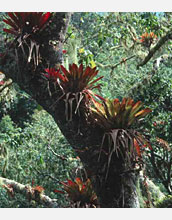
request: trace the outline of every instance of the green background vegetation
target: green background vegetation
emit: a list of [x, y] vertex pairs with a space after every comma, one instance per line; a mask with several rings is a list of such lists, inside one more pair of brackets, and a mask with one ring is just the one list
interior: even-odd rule
[[[104, 97], [121, 99], [129, 95], [136, 101], [141, 100], [148, 107], [152, 109], [152, 113], [146, 119], [144, 123], [145, 132], [150, 136], [152, 147], [157, 155], [162, 158], [165, 162], [158, 165], [166, 178], [168, 168], [164, 165], [172, 159], [171, 151], [168, 151], [168, 155], [164, 157], [164, 152], [163, 147], [157, 144], [157, 137], [162, 139], [168, 143], [171, 150], [172, 146], [172, 71], [171, 67], [172, 59], [165, 60], [160, 66], [156, 74], [152, 75], [153, 61], [138, 69], [136, 67], [138, 63], [145, 55], [148, 51], [148, 49], [139, 44], [137, 47], [133, 46], [133, 35], [138, 38], [145, 32], [154, 32], [158, 38], [162, 37], [169, 29], [172, 23], [172, 17], [171, 13], [93, 13], [84, 12], [73, 14], [67, 33], [67, 40], [64, 48], [67, 52], [64, 56], [64, 65], [67, 67], [69, 63], [84, 63], [84, 65], [97, 66], [99, 70], [99, 76], [103, 75], [101, 95]], [[68, 201], [65, 196], [54, 192], [55, 189], [61, 189], [60, 181], [64, 181], [67, 179], [74, 178], [79, 175], [82, 169], [82, 165], [74, 152], [63, 136], [55, 123], [49, 114], [44, 111], [38, 104], [15, 84], [1, 92], [0, 97], [0, 144], [1, 148], [0, 161], [0, 170], [1, 176], [14, 180], [23, 184], [36, 185], [42, 185], [45, 189], [45, 193], [52, 198], [57, 198], [59, 206], [64, 207], [68, 205]], [[22, 195], [18, 195], [13, 199], [9, 198], [5, 189], [0, 187], [0, 207], [42, 207], [33, 202], [28, 202]], [[166, 195], [171, 194], [164, 186], [163, 180], [158, 177], [154, 167], [150, 160], [150, 151], [145, 157], [146, 171], [148, 176], [161, 191]], [[1, 21], [4, 13], [0, 13], [0, 50], [2, 54], [6, 49], [6, 40], [7, 36], [2, 30], [6, 25]], [[172, 44], [169, 40], [154, 56], [155, 59], [164, 54], [168, 55], [172, 53]], [[130, 57], [133, 53], [135, 57], [113, 69], [112, 65], [118, 63], [124, 58]], [[170, 207], [171, 197], [169, 196], [164, 202], [164, 206], [158, 201], [156, 207]], [[0, 65], [0, 71], [5, 72], [7, 68], [12, 69], [14, 64], [7, 64], [5, 67]], [[142, 207], [145, 207], [146, 197], [143, 192], [139, 195], [144, 198], [142, 201]], [[155, 204], [158, 199], [156, 195], [154, 196]], [[61, 157], [67, 158], [64, 161]]]

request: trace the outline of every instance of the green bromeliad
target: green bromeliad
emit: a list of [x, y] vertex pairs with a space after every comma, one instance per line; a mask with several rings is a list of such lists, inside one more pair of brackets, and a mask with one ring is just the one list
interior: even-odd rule
[[129, 98], [123, 98], [121, 104], [118, 99], [110, 100], [106, 99], [102, 105], [100, 102], [94, 101], [94, 106], [91, 108], [92, 112], [92, 117], [95, 123], [99, 126], [104, 130], [104, 135], [102, 141], [100, 152], [99, 159], [102, 152], [109, 156], [108, 157], [106, 177], [107, 178], [112, 156], [115, 153], [118, 157], [121, 156], [127, 169], [133, 169], [135, 164], [142, 161], [142, 152], [144, 151], [145, 147], [149, 147], [151, 150], [151, 147], [149, 143], [142, 134], [133, 128], [137, 121], [143, 119], [147, 114], [151, 112], [151, 109], [148, 108], [142, 109], [143, 105], [140, 101], [134, 103], [133, 99]]
[[133, 99], [129, 98], [123, 98], [122, 102], [121, 102], [117, 99], [112, 100], [106, 99], [104, 103], [102, 104], [98, 102], [94, 102], [94, 107], [90, 109], [93, 111], [95, 118], [101, 123], [99, 123], [105, 130], [114, 129], [127, 129], [131, 127], [138, 119], [140, 119], [144, 118], [147, 114], [151, 112], [151, 109], [147, 108], [146, 108], [142, 110], [141, 109], [143, 105], [140, 100], [136, 103], [134, 103]]

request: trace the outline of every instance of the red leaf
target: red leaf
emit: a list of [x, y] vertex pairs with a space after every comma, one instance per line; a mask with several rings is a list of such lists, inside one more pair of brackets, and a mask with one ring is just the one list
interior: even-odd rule
[[127, 99], [125, 98], [124, 97], [121, 103], [121, 107], [125, 106], [126, 104]]
[[54, 192], [57, 193], [65, 194], [65, 192], [55, 189]]
[[106, 100], [106, 99], [99, 95], [96, 94], [94, 95], [100, 99], [105, 102]]
[[63, 65], [60, 65], [61, 69], [66, 77], [68, 75], [70, 74]]
[[41, 193], [42, 191], [43, 193], [44, 189], [42, 186], [37, 186], [33, 188], [35, 190]]
[[8, 16], [17, 24], [18, 23], [18, 19], [17, 18], [13, 12], [8, 12]]
[[82, 185], [83, 183], [79, 177], [78, 176], [75, 180], [75, 181], [78, 185]]
[[7, 19], [3, 19], [3, 23], [4, 22], [9, 25], [15, 29], [17, 29], [18, 28], [14, 22], [13, 22], [9, 19], [5, 20]]
[[156, 121], [155, 123], [154, 121], [153, 124], [156, 128], [157, 124]]
[[51, 14], [52, 13], [48, 12], [44, 14], [41, 19], [40, 26], [41, 27], [46, 23], [51, 15]]
[[55, 76], [61, 79], [63, 82], [68, 81], [67, 78], [62, 75], [57, 71], [56, 73], [55, 71]]
[[102, 76], [98, 78], [93, 81], [88, 85], [91, 86], [98, 81], [104, 77], [105, 76]]
[[8, 29], [4, 28], [3, 29], [4, 32], [12, 34], [17, 35], [17, 32], [12, 29]]
[[70, 180], [68, 180], [68, 185], [70, 186], [74, 185], [74, 182]]
[[139, 147], [137, 140], [134, 138], [134, 146], [136, 149], [136, 151], [139, 157], [141, 157], [140, 145]]
[[82, 72], [83, 74], [83, 64], [80, 64], [79, 69], [79, 70], [80, 76]]
[[119, 103], [119, 99], [117, 98], [116, 97], [113, 101], [114, 106], [116, 103]]
[[34, 180], [32, 180], [32, 187], [34, 184]]
[[65, 54], [67, 53], [67, 50], [62, 50], [62, 53]]
[[84, 73], [83, 77], [87, 77], [90, 73], [91, 69], [89, 66], [87, 66]]

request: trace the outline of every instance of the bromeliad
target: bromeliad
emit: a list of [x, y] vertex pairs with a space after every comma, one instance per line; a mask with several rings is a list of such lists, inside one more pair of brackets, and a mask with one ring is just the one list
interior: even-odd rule
[[118, 99], [110, 100], [106, 99], [102, 104], [98, 102], [94, 102], [94, 107], [91, 108], [92, 112], [92, 117], [96, 124], [98, 124], [104, 131], [104, 136], [103, 136], [99, 159], [100, 161], [100, 156], [102, 151], [106, 151], [108, 156], [107, 170], [106, 177], [107, 179], [107, 176], [112, 156], [115, 152], [118, 157], [120, 155], [124, 160], [128, 167], [132, 167], [134, 162], [138, 161], [138, 158], [141, 159], [143, 150], [144, 150], [145, 146], [151, 148], [147, 140], [139, 132], [135, 130], [134, 125], [140, 120], [144, 118], [147, 114], [151, 112], [151, 109], [148, 108], [142, 109], [143, 104], [139, 101], [134, 103], [133, 99], [129, 98], [123, 98], [121, 104]]
[[8, 12], [7, 15], [3, 21], [4, 22], [10, 26], [12, 27], [9, 29], [4, 28], [3, 30], [8, 33], [12, 34], [16, 36], [22, 35], [35, 33], [40, 31], [44, 29], [46, 24], [49, 19], [51, 15], [51, 13], [49, 12], [45, 13], [41, 12]]
[[151, 109], [147, 108], [146, 108], [142, 110], [141, 109], [143, 105], [140, 100], [139, 102], [134, 103], [133, 99], [129, 98], [123, 98], [122, 102], [120, 103], [119, 99], [116, 99], [112, 100], [106, 99], [102, 104], [98, 102], [94, 102], [94, 107], [92, 108], [91, 109], [94, 114], [95, 118], [97, 118], [98, 122], [100, 122], [100, 126], [102, 126], [105, 130], [116, 129], [127, 129], [131, 127], [134, 123], [140, 119], [143, 119], [147, 114], [151, 112]]
[[[46, 26], [52, 14], [53, 13], [47, 12], [48, 13], [38, 12], [8, 12], [3, 21], [4, 22], [10, 26], [10, 28], [9, 29], [5, 28], [3, 30], [4, 32], [9, 33], [15, 36], [15, 38], [14, 42], [17, 41], [18, 43], [15, 48], [21, 47], [22, 51], [23, 51], [24, 55], [26, 55], [28, 60], [28, 62], [30, 62], [32, 57], [35, 59], [34, 62], [37, 66], [39, 62], [39, 50], [40, 44], [39, 42], [40, 34]], [[27, 46], [29, 49], [29, 54], [27, 55], [26, 54], [23, 45]], [[35, 47], [35, 52], [34, 50]]]
[[98, 81], [104, 77], [102, 76], [100, 77], [94, 80], [93, 80], [96, 75], [97, 77], [98, 71], [95, 66], [95, 68], [92, 68], [88, 66], [87, 66], [84, 71], [83, 64], [80, 64], [79, 68], [76, 64], [75, 64], [71, 64], [73, 65], [69, 65], [69, 72], [62, 64], [60, 69], [62, 73], [61, 76], [59, 76], [60, 83], [65, 93], [67, 94], [68, 92], [73, 93], [82, 92], [86, 92], [87, 90], [91, 90], [95, 88], [100, 88], [101, 85], [100, 84], [95, 86], [94, 84]]
[[64, 99], [65, 103], [66, 119], [70, 121], [72, 120], [72, 116], [73, 108], [72, 106], [75, 100], [75, 108], [74, 112], [76, 115], [76, 113], [80, 114], [79, 112], [79, 108], [82, 101], [85, 97], [85, 101], [88, 103], [91, 99], [93, 102], [95, 97], [101, 100], [101, 96], [96, 95], [92, 90], [98, 88], [96, 89], [101, 89], [101, 84], [95, 85], [96, 82], [103, 78], [103, 76], [96, 78], [98, 79], [93, 79], [97, 76], [98, 72], [99, 71], [95, 69], [97, 68], [92, 68], [88, 66], [84, 69], [83, 64], [80, 64], [80, 66], [75, 65], [77, 64], [71, 64], [73, 65], [69, 65], [69, 70], [68, 70], [62, 65], [61, 64], [60, 69], [56, 70], [54, 68], [46, 69], [45, 68], [46, 74], [44, 74], [44, 76], [57, 82], [63, 93], [62, 98]]
[[[88, 178], [86, 182], [83, 182], [80, 178], [76, 178], [75, 181], [68, 180], [67, 182], [62, 182], [64, 191], [68, 194], [69, 199], [74, 203], [80, 202], [80, 206], [82, 207], [88, 205], [92, 205], [90, 206], [95, 207], [97, 204], [97, 197], [95, 193], [92, 188], [91, 182]], [[56, 190], [56, 192], [61, 193], [63, 193], [63, 191]]]
[[153, 32], [147, 33], [147, 32], [143, 34], [142, 33], [140, 41], [142, 44], [144, 46], [148, 48], [150, 48], [151, 44], [154, 43], [157, 38], [157, 34], [156, 36]]

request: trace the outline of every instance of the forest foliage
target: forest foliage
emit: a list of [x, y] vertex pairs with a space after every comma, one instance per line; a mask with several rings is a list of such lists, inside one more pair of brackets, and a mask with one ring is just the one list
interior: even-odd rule
[[[66, 99], [70, 108], [72, 100], [76, 98], [78, 107], [84, 95], [80, 93], [75, 97], [71, 96], [76, 88], [74, 83], [71, 87], [68, 79], [73, 77], [75, 82], [75, 72], [84, 72], [83, 65], [92, 70], [92, 74], [88, 78], [84, 92], [94, 104], [94, 110], [97, 121], [101, 118], [100, 123], [107, 129], [103, 116], [105, 111], [108, 119], [122, 126], [122, 121], [113, 113], [109, 110], [113, 104], [120, 103], [121, 107], [127, 105], [123, 97], [130, 97], [128, 106], [132, 106], [139, 101], [143, 102], [146, 114], [151, 111], [139, 125], [139, 129], [144, 131], [146, 137], [152, 145], [147, 148], [143, 158], [145, 175], [157, 186], [159, 191], [168, 196], [165, 202], [170, 201], [172, 188], [171, 181], [172, 149], [172, 75], [172, 40], [166, 41], [146, 64], [142, 65], [142, 62], [159, 40], [171, 30], [172, 20], [172, 13], [125, 13], [119, 12], [103, 13], [79, 12], [73, 14], [67, 32], [63, 51], [63, 60], [62, 73], [51, 69], [46, 69], [44, 74], [45, 78], [54, 80], [58, 78], [62, 88], [66, 93]], [[89, 181], [85, 183], [81, 181], [84, 170], [79, 158], [69, 145], [50, 115], [26, 93], [13, 82], [11, 85], [1, 91], [0, 96], [0, 166], [1, 176], [11, 179], [23, 184], [34, 186], [39, 185], [45, 189], [45, 194], [58, 200], [59, 207], [69, 207], [70, 203], [64, 191], [69, 192], [71, 187], [89, 186]], [[14, 39], [15, 31], [8, 31], [8, 22], [2, 22], [6, 13], [0, 13], [0, 55], [2, 59], [0, 67], [1, 75], [8, 69], [12, 70], [16, 63], [8, 63], [3, 57], [8, 47], [10, 40]], [[7, 195], [5, 187], [0, 187], [0, 207], [45, 207], [33, 201], [31, 202], [18, 193], [14, 198]], [[142, 190], [142, 207], [149, 207], [149, 195]], [[157, 197], [152, 195], [151, 201], [154, 206], [163, 207], [162, 201], [157, 201]], [[31, 45], [28, 49], [30, 54], [35, 50], [35, 57], [37, 56], [35, 40], [31, 39]], [[94, 100], [101, 99], [106, 98], [107, 105], [98, 106]], [[140, 141], [143, 145], [147, 144], [144, 139], [135, 135], [135, 142]], [[69, 111], [66, 115], [66, 120], [71, 120], [72, 116]], [[155, 63], [161, 56], [161, 62], [155, 68]], [[92, 200], [96, 201], [96, 195], [91, 191]], [[140, 154], [140, 148], [136, 148], [136, 157]], [[93, 92], [94, 88], [99, 90], [98, 96]], [[90, 81], [98, 74], [98, 78], [94, 81]], [[93, 83], [101, 83], [101, 91], [99, 86]], [[130, 125], [125, 122], [122, 128]], [[84, 81], [79, 81], [82, 88]], [[77, 193], [83, 191], [77, 188]], [[114, 103], [108, 100], [116, 100]], [[41, 31], [44, 22], [40, 27]], [[64, 182], [68, 180], [68, 185]]]

